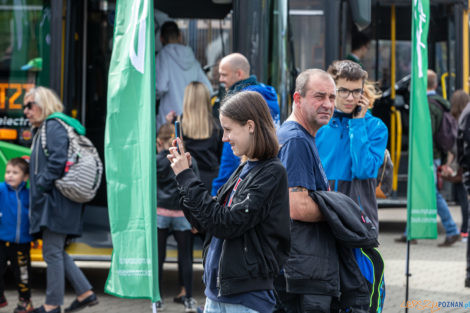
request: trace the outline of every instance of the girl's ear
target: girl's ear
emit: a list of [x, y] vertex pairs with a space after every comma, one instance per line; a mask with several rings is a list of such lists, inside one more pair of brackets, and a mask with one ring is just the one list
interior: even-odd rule
[[249, 132], [251, 133], [249, 134], [254, 134], [255, 126], [255, 124], [253, 120], [248, 120], [247, 123]]

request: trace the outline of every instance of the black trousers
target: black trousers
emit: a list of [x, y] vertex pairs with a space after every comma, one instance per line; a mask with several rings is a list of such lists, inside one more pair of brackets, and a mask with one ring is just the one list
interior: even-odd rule
[[286, 292], [285, 278], [280, 274], [275, 280], [274, 284], [276, 297], [276, 306], [273, 313], [331, 313], [331, 305], [333, 300], [333, 296], [310, 294], [295, 294]]
[[2, 241], [0, 239], [0, 295], [4, 295], [5, 285], [4, 278], [7, 266], [7, 261], [10, 261], [12, 271], [14, 275], [15, 281], [20, 298], [27, 300], [29, 300], [31, 296], [31, 268], [30, 247], [30, 243], [19, 244]]
[[[193, 258], [192, 256], [193, 250], [192, 246], [193, 242], [193, 234], [189, 231], [173, 231], [173, 235], [177, 243], [178, 257], [178, 266], [179, 272], [178, 276], [180, 285], [185, 287], [187, 297], [192, 297], [193, 270], [192, 265]], [[162, 292], [163, 263], [164, 263], [166, 256], [166, 242], [169, 235], [169, 229], [158, 228], [158, 247], [159, 269], [159, 284], [160, 292]]]

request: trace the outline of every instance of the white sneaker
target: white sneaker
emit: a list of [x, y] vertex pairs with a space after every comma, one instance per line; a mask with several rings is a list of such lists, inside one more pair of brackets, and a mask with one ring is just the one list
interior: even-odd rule
[[197, 303], [195, 299], [191, 297], [191, 298], [186, 297], [184, 301], [185, 312], [191, 312], [196, 313], [197, 311]]
[[156, 305], [157, 312], [159, 312], [163, 311], [165, 307], [164, 308], [163, 301], [158, 301], [157, 300]]

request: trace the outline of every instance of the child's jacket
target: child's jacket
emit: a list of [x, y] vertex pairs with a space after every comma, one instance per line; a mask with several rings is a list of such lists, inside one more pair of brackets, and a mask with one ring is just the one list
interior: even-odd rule
[[25, 182], [21, 183], [17, 190], [13, 189], [11, 186], [4, 182], [0, 183], [0, 211], [1, 215], [0, 220], [0, 240], [9, 242], [20, 243], [27, 243], [32, 241], [32, 238], [29, 233], [29, 192]]

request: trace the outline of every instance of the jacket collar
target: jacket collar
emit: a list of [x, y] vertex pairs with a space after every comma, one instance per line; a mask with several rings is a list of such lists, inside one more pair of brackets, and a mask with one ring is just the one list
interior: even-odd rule
[[[231, 191], [236, 183], [240, 174], [240, 173], [243, 168], [247, 163], [248, 162], [243, 162], [234, 172], [229, 179], [219, 190], [217, 194], [217, 200], [220, 201], [220, 200], [225, 198], [226, 193]], [[252, 169], [249, 173], [247, 177], [250, 176], [254, 176], [268, 164], [272, 162], [277, 159], [276, 157], [271, 159], [259, 161], [259, 165]]]
[[24, 182], [21, 182], [17, 189], [14, 189], [12, 186], [5, 182], [5, 184], [9, 190], [14, 191], [20, 191], [25, 187], [26, 183], [27, 182], [22, 181]]
[[229, 94], [233, 94], [238, 92], [249, 86], [254, 85], [255, 85], [258, 83], [255, 75], [251, 75], [249, 78], [237, 82], [229, 88], [228, 93]]
[[345, 113], [341, 111], [335, 109], [334, 112], [333, 117], [336, 118], [341, 118], [339, 119], [347, 118], [351, 119], [352, 117], [352, 113]]

